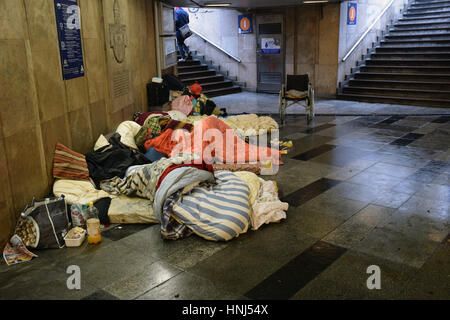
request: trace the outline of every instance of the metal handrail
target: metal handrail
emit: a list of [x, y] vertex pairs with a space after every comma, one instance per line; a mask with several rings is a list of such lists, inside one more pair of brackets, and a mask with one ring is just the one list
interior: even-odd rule
[[203, 40], [211, 45], [217, 49], [221, 51], [229, 57], [238, 62], [239, 63], [241, 63], [241, 60], [225, 50], [218, 45], [213, 42], [207, 38], [191, 28], [190, 27], [191, 32], [195, 34]]
[[375, 25], [381, 18], [384, 14], [392, 5], [395, 1], [396, 0], [391, 0], [390, 2], [383, 10], [380, 14], [369, 27], [359, 39], [352, 47], [342, 60], [344, 63], [353, 52], [356, 48], [362, 41], [372, 29]]

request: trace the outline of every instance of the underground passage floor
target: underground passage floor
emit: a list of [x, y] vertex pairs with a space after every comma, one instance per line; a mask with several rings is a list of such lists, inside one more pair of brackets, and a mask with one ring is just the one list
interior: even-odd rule
[[[277, 175], [264, 178], [277, 180], [281, 200], [289, 203], [286, 220], [276, 224], [264, 225], [257, 231], [250, 231], [227, 243], [210, 242], [195, 236], [173, 242], [161, 240], [159, 225], [116, 225], [103, 232], [103, 242], [98, 245], [56, 250], [34, 251], [39, 257], [30, 262], [8, 267], [4, 262], [0, 266], [0, 298], [5, 299], [283, 299], [450, 299], [450, 220], [449, 216], [450, 188], [449, 115], [417, 116], [402, 115], [332, 116], [318, 116], [310, 126], [306, 125], [305, 117], [290, 115], [280, 130], [280, 138], [293, 141], [295, 147], [283, 158], [284, 162]], [[71, 265], [78, 265], [81, 271], [81, 290], [68, 290], [66, 269]], [[369, 266], [379, 266], [380, 289], [368, 289]]]

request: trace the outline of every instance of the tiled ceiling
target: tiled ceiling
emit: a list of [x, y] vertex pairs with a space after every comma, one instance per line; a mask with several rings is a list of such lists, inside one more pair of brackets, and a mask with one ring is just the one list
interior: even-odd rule
[[[282, 7], [303, 5], [312, 5], [310, 4], [304, 4], [305, 1], [308, 2], [308, 0], [167, 0], [162, 1], [173, 6], [188, 7], [202, 7], [209, 4], [218, 4], [229, 3], [230, 5], [222, 8], [265, 8]], [[341, 2], [341, 0], [330, 0], [327, 2]], [[315, 0], [309, 0], [310, 2]]]

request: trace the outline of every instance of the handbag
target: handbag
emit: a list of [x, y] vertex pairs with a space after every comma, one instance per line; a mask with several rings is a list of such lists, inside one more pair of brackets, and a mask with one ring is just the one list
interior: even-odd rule
[[64, 238], [69, 229], [69, 224], [68, 213], [65, 199], [62, 197], [58, 198], [54, 197], [35, 201], [34, 198], [31, 205], [26, 207], [22, 213], [17, 226], [15, 233], [20, 236], [28, 247], [40, 249], [55, 248], [63, 248], [65, 244]]
[[192, 35], [192, 31], [190, 29], [188, 24], [187, 24], [183, 26], [179, 29], [180, 33], [180, 34], [183, 39], [184, 40], [188, 38]]

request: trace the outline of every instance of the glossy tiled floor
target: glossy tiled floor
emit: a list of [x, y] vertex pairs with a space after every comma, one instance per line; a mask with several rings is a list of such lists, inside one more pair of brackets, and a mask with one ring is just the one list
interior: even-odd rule
[[[388, 114], [438, 114], [444, 112], [449, 109], [443, 108], [436, 108], [413, 106], [406, 107], [402, 105], [390, 105], [379, 103], [370, 103], [316, 98], [315, 112], [318, 114], [336, 114], [343, 115], [348, 114], [352, 115]], [[278, 110], [279, 98], [277, 94], [269, 94], [249, 92], [242, 92], [234, 94], [217, 97], [214, 98], [214, 102], [221, 108], [226, 108], [228, 112], [233, 114], [245, 112], [250, 113], [267, 113], [278, 114]], [[285, 111], [289, 114], [305, 114], [304, 107], [293, 105]]]
[[[266, 225], [256, 232], [251, 231], [227, 243], [208, 242], [193, 236], [183, 240], [168, 242], [161, 240], [158, 225], [139, 226], [127, 225], [104, 232], [103, 242], [99, 246], [37, 251], [39, 257], [31, 262], [9, 267], [2, 263], [0, 267], [0, 298], [5, 299], [301, 299], [450, 299], [450, 217], [449, 213], [450, 193], [449, 175], [450, 171], [450, 116], [370, 116], [320, 116], [307, 128], [304, 116], [288, 116], [286, 125], [280, 129], [280, 137], [293, 140], [294, 148], [283, 158], [284, 164], [276, 176], [268, 178], [277, 180], [281, 199], [290, 203], [286, 220], [278, 224]], [[81, 267], [82, 290], [68, 290], [66, 269], [70, 264]], [[368, 290], [367, 285], [367, 268], [373, 264], [381, 269], [381, 290]]]

